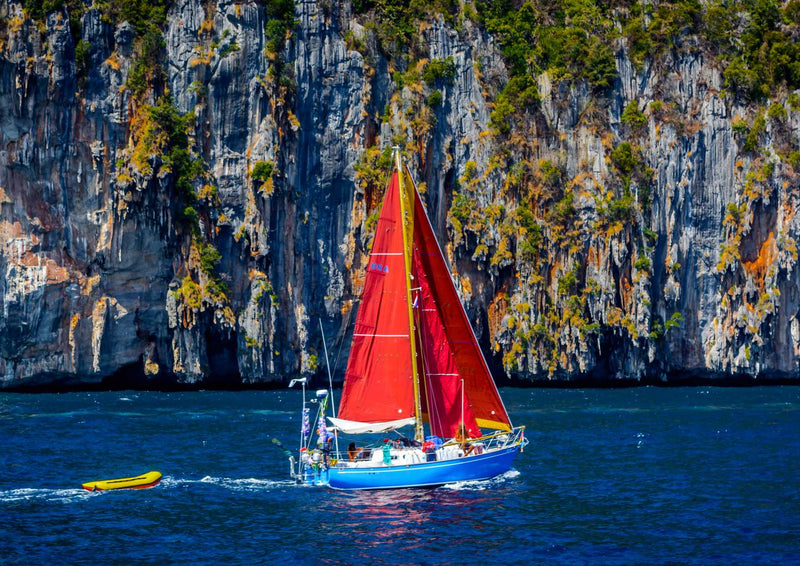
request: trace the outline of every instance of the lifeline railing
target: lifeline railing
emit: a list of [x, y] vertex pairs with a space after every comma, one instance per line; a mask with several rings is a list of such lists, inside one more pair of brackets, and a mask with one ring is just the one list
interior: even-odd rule
[[[529, 442], [524, 436], [525, 426], [515, 427], [510, 431], [500, 431], [477, 438], [470, 438], [465, 441], [469, 444], [478, 444], [482, 446], [484, 452], [505, 448], [519, 444], [524, 448]], [[329, 455], [332, 466], [339, 462], [344, 463], [350, 461], [348, 451], [332, 451]], [[379, 443], [371, 446], [359, 447], [363, 451], [373, 452], [382, 449], [383, 443]], [[453, 439], [449, 439], [440, 446], [439, 448], [457, 446], [461, 444]], [[361, 457], [352, 461], [360, 462], [367, 460], [367, 458]]]

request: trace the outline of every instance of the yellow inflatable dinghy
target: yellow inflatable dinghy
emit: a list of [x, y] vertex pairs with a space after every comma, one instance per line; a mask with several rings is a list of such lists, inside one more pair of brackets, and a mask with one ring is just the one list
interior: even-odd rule
[[162, 474], [157, 471], [150, 471], [149, 473], [134, 477], [88, 482], [82, 484], [83, 489], [90, 491], [96, 491], [118, 489], [139, 489], [152, 487], [158, 484], [161, 480]]

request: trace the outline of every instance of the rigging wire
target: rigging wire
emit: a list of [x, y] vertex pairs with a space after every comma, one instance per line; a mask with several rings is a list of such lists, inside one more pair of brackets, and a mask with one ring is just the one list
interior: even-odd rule
[[338, 363], [342, 349], [345, 337], [350, 324], [350, 319], [352, 318], [352, 314], [355, 309], [355, 304], [361, 300], [359, 299], [353, 299], [351, 307], [348, 311], [347, 320], [342, 334], [340, 340], [339, 348], [332, 369], [332, 373], [335, 373]]

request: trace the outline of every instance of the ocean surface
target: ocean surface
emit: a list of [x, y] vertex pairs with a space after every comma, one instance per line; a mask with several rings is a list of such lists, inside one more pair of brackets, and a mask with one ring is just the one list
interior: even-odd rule
[[[351, 493], [296, 486], [288, 478], [288, 460], [272, 439], [294, 448], [299, 434], [300, 391], [206, 392], [123, 392], [44, 394], [0, 394], [0, 564], [489, 564], [800, 564], [800, 387], [708, 388], [647, 388], [612, 390], [502, 389], [502, 394], [514, 424], [525, 424], [530, 443], [511, 471], [496, 479], [428, 489]], [[82, 482], [141, 474], [150, 470], [162, 471], [165, 479], [154, 489], [91, 493], [79, 489]]]

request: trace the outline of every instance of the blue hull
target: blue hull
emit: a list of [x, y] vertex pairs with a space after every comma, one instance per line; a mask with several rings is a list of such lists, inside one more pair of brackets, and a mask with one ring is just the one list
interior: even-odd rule
[[332, 489], [349, 490], [385, 489], [436, 486], [454, 482], [489, 479], [509, 470], [520, 447], [519, 443], [507, 448], [487, 453], [450, 460], [422, 463], [410, 465], [363, 467], [359, 468], [331, 467], [328, 471], [328, 484]]

